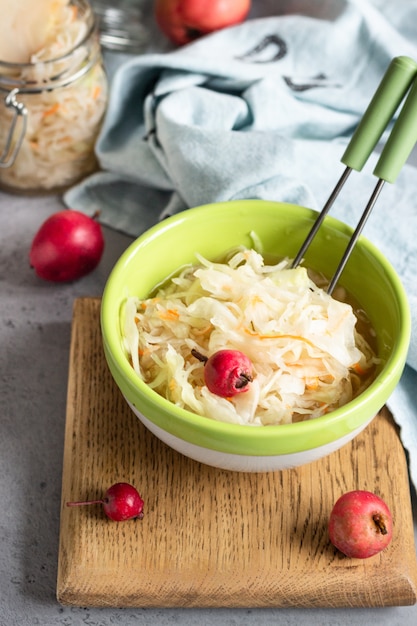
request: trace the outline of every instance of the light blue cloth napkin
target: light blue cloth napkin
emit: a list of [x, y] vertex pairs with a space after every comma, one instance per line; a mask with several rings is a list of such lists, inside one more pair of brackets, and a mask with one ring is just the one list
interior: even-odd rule
[[[339, 162], [345, 147], [392, 58], [401, 54], [417, 59], [417, 1], [350, 0], [334, 22], [294, 15], [258, 19], [218, 32], [172, 52], [139, 56], [125, 61], [115, 73], [107, 117], [96, 149], [103, 170], [65, 193], [66, 205], [93, 214], [99, 209], [102, 222], [135, 237], [164, 216], [195, 206], [216, 201], [246, 198], [285, 201], [320, 209], [345, 167]], [[385, 186], [363, 234], [382, 250], [399, 273], [408, 292], [413, 318], [413, 333], [406, 371], [400, 384], [388, 403], [401, 429], [402, 442], [409, 453], [411, 477], [417, 487], [417, 313], [417, 170], [406, 165], [395, 184]], [[355, 227], [377, 180], [371, 174], [377, 158], [373, 155], [361, 174], [353, 172], [331, 214]]]

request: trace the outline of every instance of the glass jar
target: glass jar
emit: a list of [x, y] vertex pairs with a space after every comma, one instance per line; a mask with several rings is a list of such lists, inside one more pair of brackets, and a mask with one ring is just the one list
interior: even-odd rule
[[108, 84], [103, 66], [96, 18], [87, 0], [60, 0], [56, 5], [55, 25], [48, 44], [41, 50], [32, 56], [29, 63], [12, 63], [0, 60], [0, 187], [8, 191], [23, 193], [35, 193], [56, 192], [65, 189], [97, 169], [94, 147], [103, 119], [108, 99]]
[[146, 13], [153, 15], [153, 7], [150, 0], [119, 0], [116, 2], [113, 0], [91, 0], [94, 11], [99, 19], [101, 43], [103, 47], [112, 50], [129, 53], [140, 53], [145, 50], [149, 42], [148, 28], [145, 24]]

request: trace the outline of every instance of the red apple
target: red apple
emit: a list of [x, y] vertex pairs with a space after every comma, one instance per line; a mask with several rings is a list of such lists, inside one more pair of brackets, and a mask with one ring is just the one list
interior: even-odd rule
[[251, 0], [155, 0], [155, 14], [156, 20], [163, 33], [176, 44], [183, 45], [201, 36], [220, 29], [242, 22], [247, 16], [251, 7]]
[[104, 238], [100, 224], [93, 218], [75, 210], [65, 209], [48, 217], [38, 230], [32, 242], [29, 255], [30, 264], [40, 278], [54, 282], [74, 281], [88, 274], [99, 264], [104, 248]]
[[380, 552], [388, 546], [392, 538], [392, 515], [386, 503], [378, 496], [372, 492], [361, 490], [355, 490], [344, 494], [336, 502], [331, 512], [328, 527], [330, 539], [333, 545], [344, 554], [349, 557], [362, 559], [370, 557]]

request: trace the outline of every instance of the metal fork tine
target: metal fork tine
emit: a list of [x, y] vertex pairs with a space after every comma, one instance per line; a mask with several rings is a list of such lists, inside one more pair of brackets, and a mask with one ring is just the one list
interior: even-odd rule
[[379, 179], [377, 184], [362, 215], [345, 251], [341, 260], [337, 268], [327, 289], [327, 294], [332, 294], [332, 293], [343, 270], [357, 241], [380, 193], [385, 182], [383, 179]]
[[341, 190], [352, 170], [353, 169], [347, 166], [324, 206], [315, 221], [292, 264], [292, 268], [296, 268], [301, 262], [305, 252], [316, 234], [324, 219], [334, 203]]

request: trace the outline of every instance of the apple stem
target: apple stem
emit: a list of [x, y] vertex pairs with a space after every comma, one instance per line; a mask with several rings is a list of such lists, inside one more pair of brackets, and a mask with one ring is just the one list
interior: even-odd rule
[[208, 361], [208, 357], [207, 357], [203, 355], [195, 349], [194, 348], [191, 350], [191, 354], [200, 361], [204, 363], [204, 364]]
[[387, 529], [382, 515], [377, 513], [373, 515], [373, 520], [379, 532], [383, 535], [387, 534]]
[[67, 502], [66, 505], [69, 506], [78, 506], [94, 504], [103, 504], [105, 500], [101, 499], [99, 500], [88, 501], [72, 502]]

